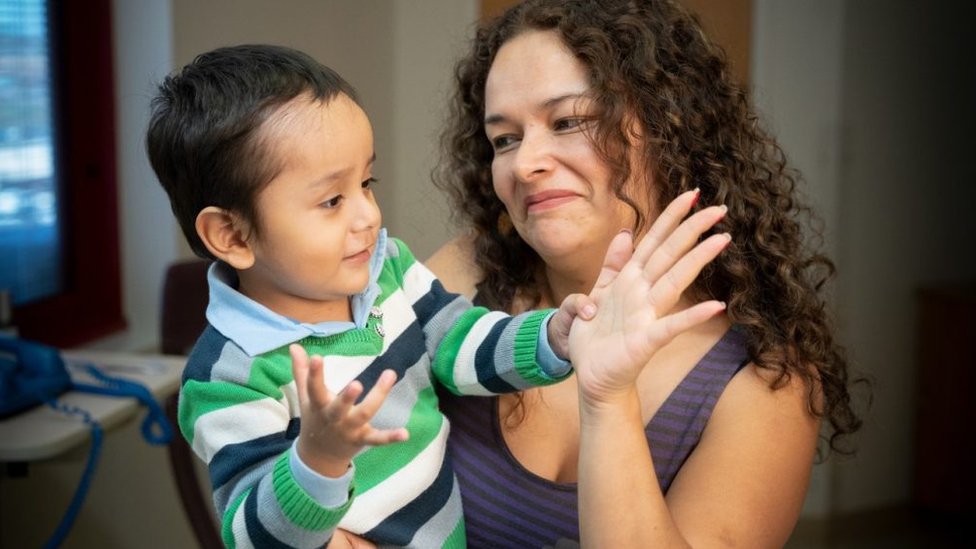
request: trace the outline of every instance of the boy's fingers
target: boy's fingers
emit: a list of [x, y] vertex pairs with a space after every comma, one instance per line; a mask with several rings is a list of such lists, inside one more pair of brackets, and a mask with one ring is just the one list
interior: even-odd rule
[[391, 370], [384, 370], [373, 387], [356, 408], [362, 421], [369, 421], [379, 408], [396, 382], [397, 376], [395, 372]]
[[343, 421], [349, 414], [356, 400], [363, 391], [363, 385], [358, 381], [354, 380], [341, 390], [338, 395], [329, 402], [324, 408], [325, 417], [330, 421], [336, 423]]
[[307, 385], [306, 380], [308, 373], [308, 357], [306, 351], [299, 345], [293, 344], [289, 346], [289, 351], [292, 361], [292, 370], [298, 394], [303, 398], [306, 394], [306, 389]]
[[324, 358], [318, 355], [310, 357], [308, 364], [308, 372], [306, 392], [311, 402], [317, 407], [325, 406], [330, 400], [328, 392], [324, 380]]
[[589, 296], [585, 294], [574, 293], [567, 296], [551, 319], [553, 326], [559, 333], [568, 334], [570, 326], [575, 318], [579, 317], [585, 320], [590, 320], [595, 316], [597, 308], [596, 302]]
[[597, 309], [597, 305], [593, 298], [585, 294], [572, 294], [573, 302], [573, 311], [575, 315], [585, 320], [591, 320], [596, 315]]
[[383, 445], [408, 440], [409, 434], [405, 428], [399, 428], [388, 430], [378, 430], [374, 429], [363, 437], [363, 443], [374, 446]]

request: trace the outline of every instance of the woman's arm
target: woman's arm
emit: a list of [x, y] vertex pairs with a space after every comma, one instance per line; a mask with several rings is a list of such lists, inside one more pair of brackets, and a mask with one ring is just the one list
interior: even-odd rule
[[[808, 390], [797, 377], [775, 390], [753, 365], [746, 368], [733, 378], [721, 397], [699, 444], [682, 468], [665, 499], [656, 479], [645, 433], [637, 381], [648, 360], [674, 336], [702, 322], [723, 309], [709, 301], [673, 311], [684, 290], [726, 244], [721, 235], [698, 239], [723, 216], [719, 208], [707, 208], [682, 221], [693, 201], [688, 193], [671, 202], [630, 257], [625, 238], [615, 237], [608, 252], [610, 269], [604, 268], [591, 295], [601, 309], [594, 322], [575, 321], [570, 338], [571, 357], [577, 369], [580, 405], [580, 439], [579, 488], [581, 540], [586, 547], [778, 547], [785, 543], [798, 515], [809, 477], [819, 423], [806, 409]], [[630, 327], [617, 344], [593, 348], [580, 343], [613, 329], [612, 324], [600, 325], [601, 314], [613, 319], [617, 310], [632, 310], [626, 323]], [[619, 280], [629, 278], [647, 283], [650, 297], [637, 304], [614, 291]]]
[[782, 388], [771, 390], [767, 373], [750, 365], [733, 378], [717, 405], [700, 443], [676, 478], [666, 498], [675, 521], [687, 540], [695, 547], [735, 546], [762, 547], [783, 547], [797, 522], [807, 489], [815, 453], [820, 423], [808, 410], [808, 387], [796, 376]]
[[808, 484], [817, 437], [819, 422], [806, 410], [807, 390], [796, 377], [788, 385], [773, 391], [752, 365], [740, 372], [723, 392], [700, 442], [675, 479], [665, 499], [654, 475], [635, 389], [621, 393], [618, 398], [594, 405], [581, 399], [581, 439], [579, 493], [582, 546], [587, 547], [783, 547], [797, 520]]

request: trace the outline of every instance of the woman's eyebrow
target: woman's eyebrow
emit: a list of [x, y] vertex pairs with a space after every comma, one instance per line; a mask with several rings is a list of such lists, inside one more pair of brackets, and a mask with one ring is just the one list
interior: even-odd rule
[[[540, 103], [538, 108], [543, 109], [548, 109], [558, 104], [568, 100], [577, 100], [585, 96], [585, 92], [571, 92], [547, 99]], [[504, 122], [507, 118], [501, 114], [493, 113], [486, 116], [484, 121], [484, 125], [487, 126]]]

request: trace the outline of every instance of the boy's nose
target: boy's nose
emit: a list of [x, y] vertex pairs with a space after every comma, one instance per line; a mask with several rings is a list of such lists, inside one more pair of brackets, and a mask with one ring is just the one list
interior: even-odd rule
[[381, 212], [372, 194], [373, 193], [364, 193], [361, 200], [358, 200], [358, 205], [354, 228], [357, 230], [370, 230], [379, 226], [382, 218]]

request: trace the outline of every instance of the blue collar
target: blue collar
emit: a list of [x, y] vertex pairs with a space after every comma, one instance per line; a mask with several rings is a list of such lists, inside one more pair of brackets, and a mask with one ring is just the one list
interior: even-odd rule
[[323, 337], [366, 326], [369, 312], [380, 292], [378, 281], [386, 255], [387, 239], [386, 229], [381, 229], [370, 262], [370, 277], [365, 291], [350, 297], [353, 321], [328, 321], [317, 323], [302, 323], [275, 312], [239, 292], [237, 288], [238, 282], [236, 271], [228, 265], [219, 261], [213, 263], [208, 271], [209, 303], [206, 312], [207, 320], [215, 329], [238, 345], [250, 356], [256, 356], [289, 344], [309, 336]]

